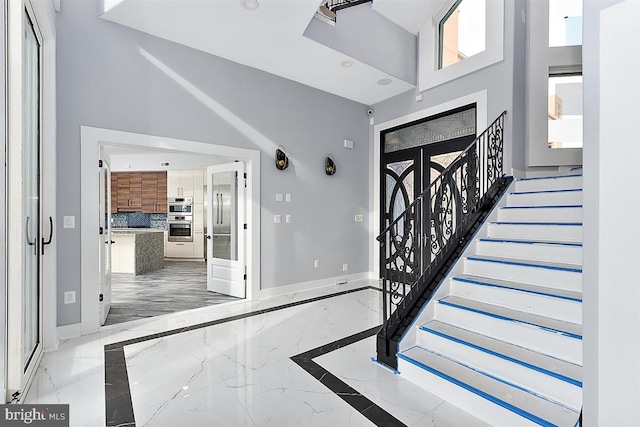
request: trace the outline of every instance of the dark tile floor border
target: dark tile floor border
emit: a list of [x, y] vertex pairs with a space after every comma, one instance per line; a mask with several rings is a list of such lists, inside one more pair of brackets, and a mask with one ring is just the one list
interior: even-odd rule
[[401, 422], [376, 404], [312, 360], [313, 359], [375, 335], [376, 335], [382, 325], [372, 328], [294, 356], [290, 358], [302, 368], [377, 426], [402, 427], [407, 427]]
[[[165, 337], [259, 315], [339, 296], [370, 289], [380, 291], [380, 287], [366, 286], [263, 309], [253, 311], [182, 328], [174, 329], [106, 345], [104, 349], [105, 359], [105, 398], [106, 426], [136, 426], [124, 351], [125, 346]], [[366, 338], [375, 334], [380, 327], [378, 326], [292, 357], [291, 359], [366, 417], [379, 426], [405, 426], [401, 422], [317, 364], [311, 360], [319, 356]]]

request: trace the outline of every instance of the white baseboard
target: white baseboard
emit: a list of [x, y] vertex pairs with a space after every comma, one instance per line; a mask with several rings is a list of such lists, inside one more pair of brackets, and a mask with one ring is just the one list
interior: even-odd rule
[[340, 283], [340, 286], [346, 280], [345, 285], [352, 285], [356, 282], [363, 282], [362, 286], [370, 285], [377, 286], [377, 283], [368, 283], [375, 275], [371, 272], [363, 272], [354, 274], [342, 275], [323, 279], [280, 286], [261, 290], [260, 293], [260, 299], [287, 294], [292, 293], [309, 290], [322, 287], [335, 286]]
[[73, 324], [62, 326], [57, 327], [57, 336], [58, 340], [62, 340], [79, 337], [82, 335], [82, 323], [77, 323]]

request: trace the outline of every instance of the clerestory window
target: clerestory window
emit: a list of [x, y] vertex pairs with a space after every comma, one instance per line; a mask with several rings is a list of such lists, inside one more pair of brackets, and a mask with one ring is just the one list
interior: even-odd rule
[[438, 60], [438, 69], [444, 68], [485, 51], [486, 33], [486, 0], [457, 0], [453, 6], [439, 23], [438, 30], [439, 43]]

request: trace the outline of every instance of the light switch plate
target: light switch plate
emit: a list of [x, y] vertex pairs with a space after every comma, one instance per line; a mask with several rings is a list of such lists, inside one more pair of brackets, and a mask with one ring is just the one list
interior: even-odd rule
[[291, 195], [290, 193], [286, 193], [285, 196], [285, 202], [291, 202]]
[[345, 139], [344, 142], [344, 147], [348, 149], [353, 149], [354, 145], [353, 140]]
[[285, 217], [285, 221], [286, 223], [290, 223], [292, 222], [292, 218], [291, 215], [286, 215]]
[[274, 223], [281, 223], [281, 215], [274, 215]]
[[64, 216], [63, 219], [63, 228], [68, 228], [70, 229], [75, 228], [75, 216]]
[[364, 218], [365, 217], [361, 214], [356, 214], [355, 217], [355, 221], [358, 222], [362, 222]]
[[274, 197], [276, 197], [276, 201], [278, 202], [282, 202], [283, 200], [283, 194], [279, 193]]

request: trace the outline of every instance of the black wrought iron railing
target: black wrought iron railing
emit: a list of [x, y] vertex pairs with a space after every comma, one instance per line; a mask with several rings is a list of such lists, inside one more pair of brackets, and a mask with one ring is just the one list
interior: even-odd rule
[[336, 14], [339, 10], [354, 6], [365, 3], [371, 2], [373, 0], [324, 0], [321, 4], [317, 12], [322, 16], [335, 22], [336, 20]]
[[503, 135], [506, 110], [434, 180], [429, 187], [406, 208], [377, 238], [380, 243], [380, 250], [384, 324], [378, 334], [377, 347], [377, 360], [395, 369], [397, 365], [396, 355], [400, 338], [435, 290], [509, 183], [512, 178], [504, 178], [503, 167]]

